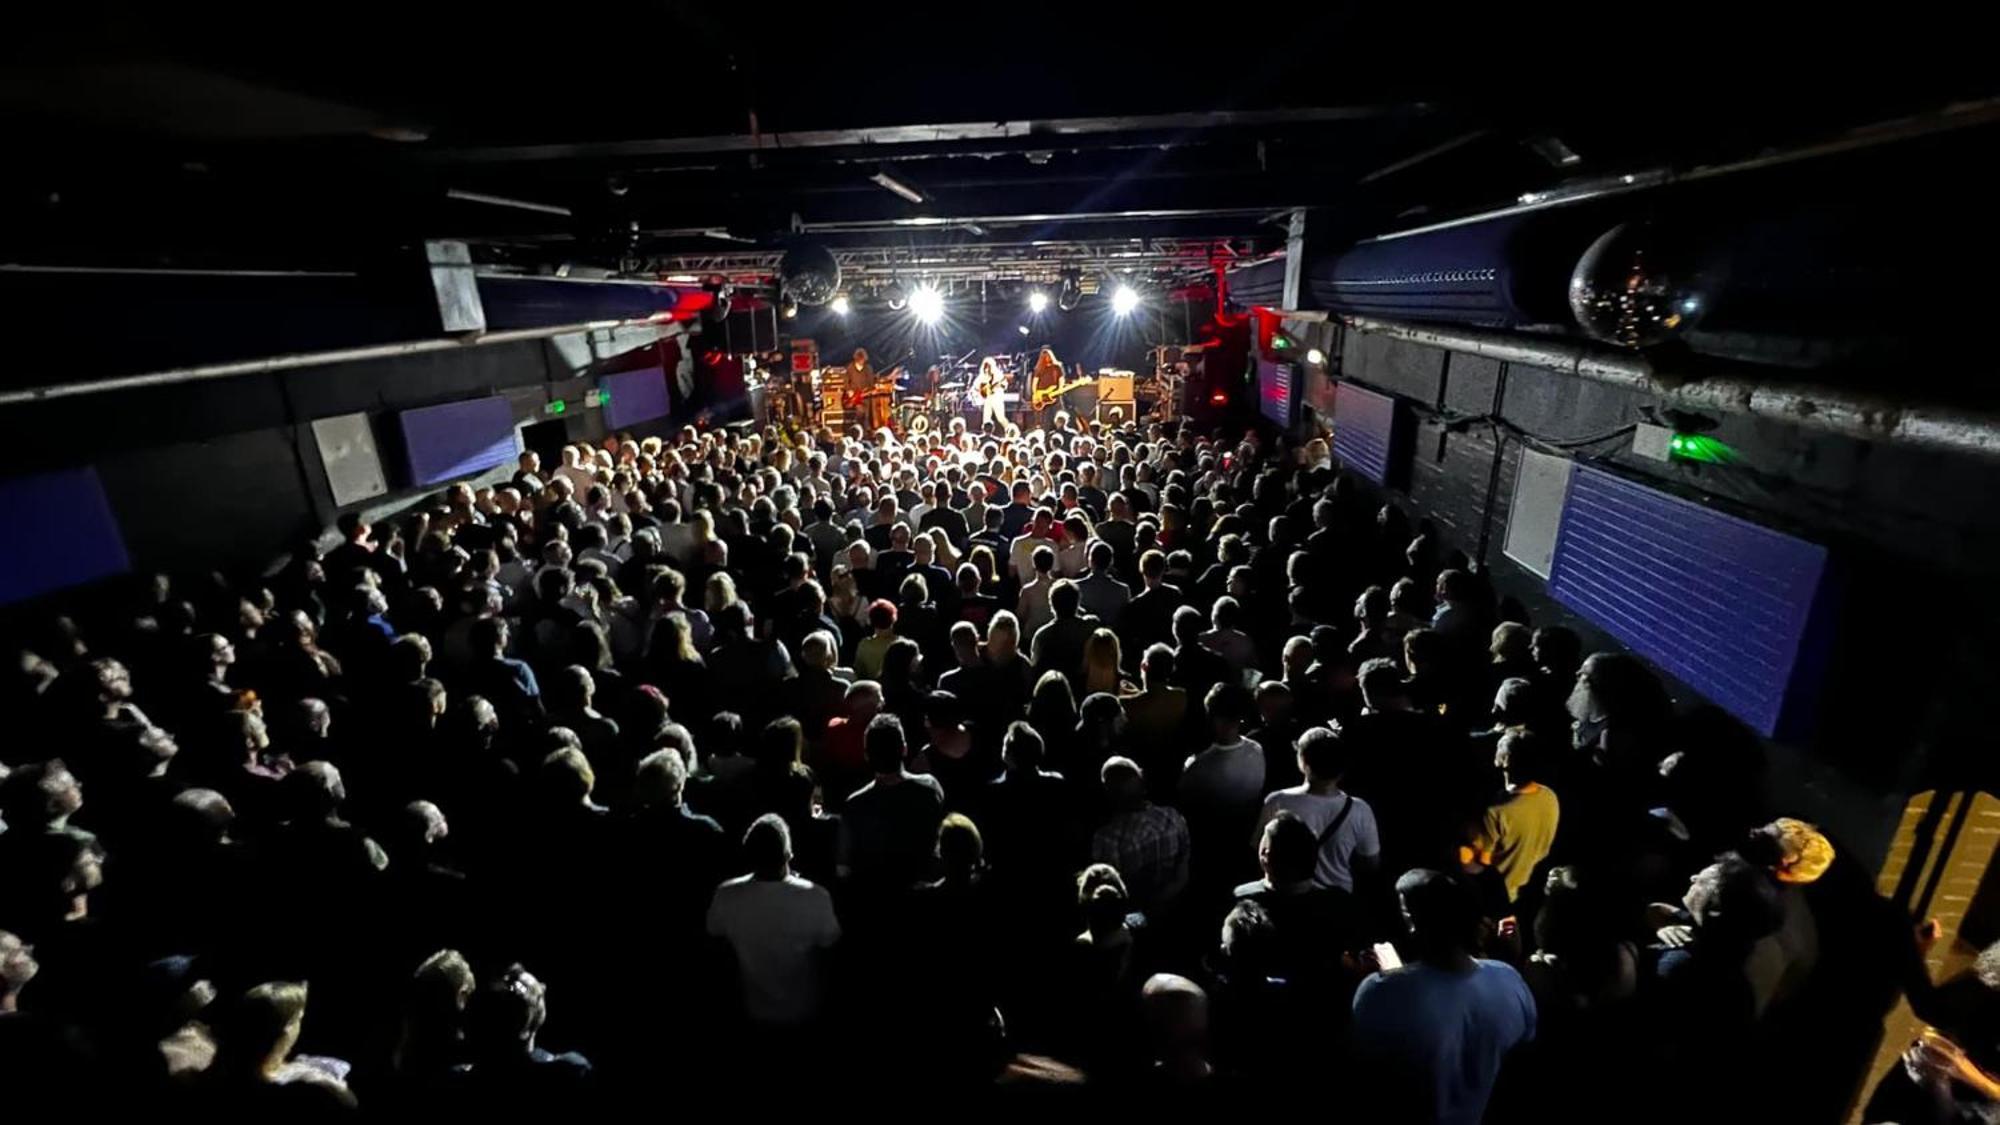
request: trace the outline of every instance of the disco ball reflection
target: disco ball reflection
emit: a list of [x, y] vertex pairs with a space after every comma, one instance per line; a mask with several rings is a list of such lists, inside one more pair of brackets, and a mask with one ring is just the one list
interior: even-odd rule
[[1649, 348], [1685, 332], [1708, 310], [1709, 296], [1697, 270], [1670, 247], [1658, 227], [1638, 222], [1618, 225], [1597, 239], [1579, 259], [1569, 282], [1569, 302], [1576, 320], [1588, 336], [1626, 348]]
[[779, 264], [780, 281], [784, 291], [805, 306], [821, 306], [832, 300], [839, 291], [841, 269], [832, 251], [823, 244], [809, 242], [795, 245], [785, 252]]

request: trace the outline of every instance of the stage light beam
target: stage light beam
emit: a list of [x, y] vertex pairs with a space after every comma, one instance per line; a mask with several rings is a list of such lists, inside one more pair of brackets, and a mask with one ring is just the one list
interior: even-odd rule
[[937, 324], [944, 314], [944, 297], [935, 288], [925, 286], [917, 289], [911, 294], [909, 304], [912, 312], [920, 322], [928, 326]]
[[1129, 286], [1120, 286], [1114, 293], [1112, 301], [1113, 309], [1116, 314], [1122, 316], [1129, 315], [1136, 309], [1140, 302], [1139, 294]]
[[1034, 314], [1040, 314], [1046, 311], [1050, 300], [1044, 291], [1037, 290], [1030, 293], [1028, 300], [1029, 310]]
[[1320, 349], [1312, 348], [1307, 351], [1306, 356], [1306, 360], [1309, 365], [1316, 366], [1324, 365], [1325, 359], [1324, 353]]
[[850, 313], [851, 305], [848, 296], [840, 295], [834, 298], [830, 305], [831, 309], [836, 315], [844, 317]]

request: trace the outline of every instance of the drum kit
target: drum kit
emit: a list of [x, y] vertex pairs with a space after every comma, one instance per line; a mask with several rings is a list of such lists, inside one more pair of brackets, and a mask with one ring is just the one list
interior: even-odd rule
[[[976, 351], [961, 355], [940, 356], [936, 363], [941, 378], [932, 393], [905, 396], [900, 403], [900, 415], [907, 428], [921, 418], [927, 427], [945, 428], [953, 418], [963, 418], [976, 429], [985, 400], [976, 386], [980, 360], [975, 359]], [[1007, 375], [1007, 387], [1019, 386], [1018, 372], [1025, 370], [1024, 356], [994, 356], [1003, 373]], [[1002, 400], [1010, 405], [1018, 402], [1020, 396], [1012, 391], [1004, 391]]]
[[[953, 418], [962, 418], [970, 429], [978, 430], [987, 398], [980, 374], [982, 360], [971, 353], [941, 356], [929, 367], [937, 372], [937, 381], [926, 389], [924, 375], [905, 376], [899, 389], [893, 379], [884, 379], [868, 388], [847, 388], [844, 367], [827, 367], [817, 381], [820, 420], [838, 427], [869, 417], [876, 400], [886, 399], [883, 421], [905, 434], [947, 430]], [[1131, 371], [1105, 368], [1091, 375], [1078, 368], [1038, 400], [1029, 393], [1036, 352], [995, 355], [991, 357], [1003, 380], [999, 392], [1003, 416], [1027, 426], [1032, 420], [1022, 414], [1058, 403], [1088, 418], [1113, 410], [1117, 417], [1132, 418], [1137, 406], [1154, 405], [1165, 407], [1170, 396], [1151, 379], [1140, 379], [1137, 388]], [[795, 403], [787, 403], [786, 413], [805, 413], [810, 397], [802, 393]], [[925, 370], [910, 362], [903, 369], [913, 372]]]

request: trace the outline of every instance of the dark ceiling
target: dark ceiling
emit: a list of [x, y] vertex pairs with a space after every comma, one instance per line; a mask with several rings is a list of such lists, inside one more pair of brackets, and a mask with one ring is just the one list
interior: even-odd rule
[[[1260, 253], [1282, 244], [1281, 212], [1311, 206], [1319, 229], [1357, 236], [1467, 213], [1580, 179], [1743, 158], [1992, 93], [1988, 74], [1937, 63], [1893, 82], [1857, 81], [1853, 60], [1894, 54], [1893, 36], [1871, 27], [1834, 43], [1773, 18], [1700, 22], [1684, 7], [1527, 24], [1415, 5], [1332, 5], [1265, 18], [1219, 6], [785, 7], [582, 1], [516, 10], [365, 2], [328, 8], [201, 13], [166, 4], [21, 16], [4, 51], [0, 104], [12, 164], [0, 186], [0, 261], [121, 265], [342, 267], [419, 238], [468, 238], [480, 260], [543, 268], [566, 262], [670, 272], [782, 245], [789, 232], [807, 230], [837, 246], [1031, 254], [1044, 242], [1094, 249], [1130, 244], [1167, 254]], [[920, 192], [913, 203], [873, 181], [882, 172]], [[452, 197], [452, 191], [532, 203], [541, 211]]]

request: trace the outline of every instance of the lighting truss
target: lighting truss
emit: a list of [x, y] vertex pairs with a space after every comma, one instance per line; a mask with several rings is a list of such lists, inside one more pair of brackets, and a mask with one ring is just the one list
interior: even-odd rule
[[[859, 290], [900, 278], [919, 277], [958, 282], [995, 281], [1058, 285], [1065, 269], [1077, 269], [1087, 280], [1112, 273], [1163, 280], [1190, 279], [1209, 274], [1217, 260], [1235, 260], [1242, 253], [1230, 240], [1158, 238], [1149, 239], [1003, 242], [985, 242], [930, 246], [835, 248], [834, 254], [841, 267], [842, 287]], [[661, 275], [724, 276], [741, 289], [767, 287], [776, 273], [782, 250], [718, 250], [649, 258], [645, 272]]]

